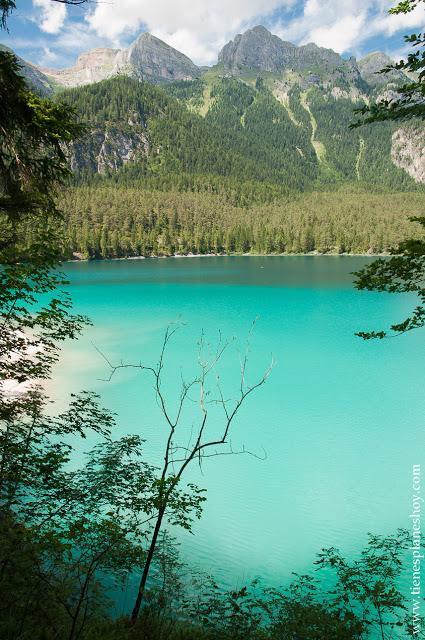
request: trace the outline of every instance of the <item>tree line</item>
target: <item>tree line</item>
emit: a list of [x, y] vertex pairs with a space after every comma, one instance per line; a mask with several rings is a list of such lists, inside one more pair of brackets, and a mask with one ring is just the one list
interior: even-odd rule
[[[133, 187], [104, 183], [100, 185], [68, 188], [61, 196], [60, 203], [65, 215], [61, 230], [63, 256], [68, 259], [79, 257], [86, 259], [111, 258], [134, 256], [152, 256], [197, 253], [235, 254], [250, 253], [256, 254], [305, 253], [316, 251], [322, 253], [380, 253], [388, 251], [411, 233], [410, 215], [420, 215], [425, 202], [425, 195], [421, 193], [410, 194], [408, 203], [404, 193], [372, 193], [357, 185], [333, 191], [320, 191], [247, 207], [237, 206], [223, 193], [144, 190], [142, 185]], [[417, 238], [424, 236], [421, 227], [417, 224]]]

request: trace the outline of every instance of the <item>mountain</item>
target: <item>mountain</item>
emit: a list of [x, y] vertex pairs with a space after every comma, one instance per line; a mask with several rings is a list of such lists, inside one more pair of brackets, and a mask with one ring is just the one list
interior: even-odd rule
[[149, 34], [143, 34], [127, 49], [97, 49], [81, 55], [73, 67], [58, 71], [38, 69], [22, 60], [22, 71], [39, 92], [53, 92], [53, 99], [68, 102], [86, 125], [86, 133], [67, 150], [73, 173], [72, 186], [62, 192], [64, 257], [115, 257], [180, 253], [239, 252], [383, 252], [411, 233], [408, 215], [423, 210], [425, 177], [424, 128], [422, 124], [385, 122], [353, 130], [349, 126], [355, 119], [354, 109], [396, 89], [406, 76], [396, 74], [386, 78], [375, 73], [388, 59], [382, 54], [371, 54], [362, 60], [344, 59], [334, 51], [311, 44], [300, 46], [281, 40], [260, 26], [237, 36], [222, 49], [216, 66], [200, 69], [185, 56]]
[[[407, 125], [402, 129], [387, 123], [352, 131], [348, 126], [354, 120], [353, 109], [378, 96], [393, 91], [405, 77], [398, 72], [384, 80], [375, 72], [389, 61], [383, 54], [372, 54], [357, 63], [354, 58], [344, 59], [334, 51], [309, 44], [300, 47], [280, 39], [260, 25], [237, 36], [221, 50], [217, 66], [201, 70], [184, 55], [148, 33], [144, 33], [127, 49], [97, 49], [81, 55], [74, 67], [57, 71], [40, 70], [24, 62], [23, 73], [44, 92], [61, 85], [60, 98], [72, 104], [88, 126], [90, 134], [72, 147], [70, 161], [80, 179], [91, 180], [95, 175], [116, 176], [116, 180], [145, 179], [163, 184], [172, 176], [191, 176], [189, 182], [216, 180], [250, 183], [248, 191], [263, 194], [311, 189], [316, 185], [334, 185], [346, 182], [364, 183], [390, 189], [415, 188], [415, 182], [425, 182], [425, 161], [417, 132]], [[401, 150], [401, 142], [407, 140], [406, 151]]]
[[353, 59], [346, 61], [338, 54], [332, 50], [319, 47], [313, 43], [302, 46], [297, 46], [289, 42], [285, 42], [262, 26], [257, 26], [237, 36], [222, 49], [218, 57], [218, 62], [233, 75], [241, 75], [252, 70], [265, 71], [273, 73], [292, 72], [309, 72], [320, 78], [332, 72], [342, 71], [352, 78], [353, 82], [360, 83], [360, 75]]
[[357, 64], [361, 75], [365, 82], [372, 88], [381, 88], [390, 83], [399, 84], [408, 81], [407, 77], [401, 70], [393, 69], [387, 73], [383, 74], [379, 72], [386, 67], [393, 64], [393, 60], [387, 55], [381, 52], [372, 52], [360, 60]]
[[185, 55], [148, 33], [143, 33], [126, 49], [98, 48], [80, 55], [72, 67], [57, 70], [44, 68], [23, 61], [24, 73], [32, 83], [42, 91], [49, 92], [59, 87], [74, 87], [93, 83], [118, 75], [123, 75], [157, 84], [162, 84], [183, 80], [193, 80], [211, 72], [238, 77], [243, 79], [258, 75], [271, 77], [277, 82], [276, 89], [282, 94], [295, 84], [305, 90], [314, 85], [341, 97], [349, 97], [356, 100], [362, 97], [367, 99], [370, 94], [389, 85], [405, 82], [406, 76], [400, 71], [393, 71], [387, 75], [377, 74], [378, 70], [392, 62], [384, 53], [375, 52], [358, 61], [353, 58], [345, 59], [333, 50], [319, 47], [313, 43], [300, 46], [282, 40], [262, 26], [257, 26], [237, 36], [223, 47], [218, 56], [218, 64], [211, 69], [198, 67]]
[[[53, 90], [53, 87], [51, 81], [46, 74], [45, 74], [35, 65], [22, 59], [20, 56], [16, 56], [18, 63], [21, 68], [21, 74], [25, 78], [32, 89], [41, 96], [45, 96], [51, 94]], [[7, 51], [10, 53], [14, 53], [9, 47], [0, 44], [0, 50]]]
[[79, 86], [96, 82], [121, 74], [141, 80], [145, 80], [157, 83], [161, 83], [179, 80], [190, 80], [199, 76], [201, 71], [189, 58], [157, 38], [148, 33], [143, 33], [126, 49], [117, 49], [99, 48], [80, 55], [73, 67], [60, 70], [46, 69], [41, 69], [42, 73], [60, 85], [67, 87]]

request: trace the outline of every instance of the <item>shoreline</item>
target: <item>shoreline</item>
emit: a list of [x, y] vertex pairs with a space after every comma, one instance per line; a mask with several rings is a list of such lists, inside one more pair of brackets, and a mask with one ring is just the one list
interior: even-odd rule
[[253, 253], [235, 254], [212, 253], [208, 254], [185, 254], [163, 255], [141, 256], [130, 256], [110, 258], [75, 258], [60, 261], [63, 263], [97, 262], [116, 261], [128, 261], [170, 259], [206, 258], [219, 257], [259, 257], [263, 258], [282, 257], [356, 257], [374, 258], [387, 257], [395, 254], [386, 253], [338, 253], [328, 252], [326, 253], [314, 252], [304, 253], [257, 254]]

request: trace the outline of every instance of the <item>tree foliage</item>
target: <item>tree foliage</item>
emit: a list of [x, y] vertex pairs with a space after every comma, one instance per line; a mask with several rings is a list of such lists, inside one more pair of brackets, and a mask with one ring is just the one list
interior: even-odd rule
[[[389, 331], [379, 330], [359, 332], [359, 336], [366, 340], [375, 338], [379, 339], [402, 334], [425, 325], [425, 244], [422, 239], [412, 238], [403, 241], [393, 248], [392, 253], [397, 254], [389, 260], [377, 260], [357, 273], [356, 287], [360, 289], [373, 290], [384, 292], [397, 293], [413, 292], [418, 296], [418, 303], [409, 317], [392, 325]], [[425, 118], [425, 52], [423, 48], [425, 44], [424, 34], [406, 36], [407, 41], [423, 49], [410, 54], [407, 60], [382, 70], [383, 74], [394, 68], [417, 74], [417, 79], [399, 89], [402, 98], [391, 102], [386, 101], [361, 111], [370, 115], [360, 123], [374, 123], [384, 120], [403, 120], [407, 118]], [[424, 0], [404, 0], [389, 11], [393, 14], [407, 14], [421, 5]], [[409, 219], [425, 228], [425, 217], [412, 215]]]
[[[425, 42], [425, 33], [416, 33], [405, 36], [405, 42], [417, 49], [409, 53], [406, 60], [403, 59], [396, 63], [383, 68], [380, 73], [385, 74], [395, 70], [403, 71], [407, 76], [411, 77], [410, 81], [397, 88], [398, 98], [385, 99], [371, 105], [362, 108], [357, 112], [366, 117], [359, 120], [354, 126], [358, 126], [362, 124], [388, 120], [401, 120], [425, 117], [425, 53], [423, 49]], [[388, 11], [391, 15], [408, 14], [422, 5], [425, 0], [404, 0]]]
[[[63, 192], [60, 202], [65, 214], [61, 231], [63, 257], [93, 259], [182, 254], [248, 254], [306, 253], [314, 251], [325, 253], [382, 253], [388, 251], [401, 239], [407, 239], [411, 233], [410, 214], [421, 215], [425, 202], [423, 193], [409, 193], [409, 204], [404, 193], [371, 193], [365, 186], [353, 185], [330, 191], [320, 191], [281, 198], [271, 203], [254, 203], [244, 206], [239, 205], [240, 194], [230, 181], [212, 193], [200, 183], [185, 182], [193, 185], [193, 190], [184, 191], [185, 176], [181, 176], [182, 192], [172, 187], [168, 190], [149, 188], [145, 180], [126, 185], [117, 185], [110, 181], [98, 185], [73, 187]], [[423, 238], [421, 227], [417, 225], [417, 239]]]

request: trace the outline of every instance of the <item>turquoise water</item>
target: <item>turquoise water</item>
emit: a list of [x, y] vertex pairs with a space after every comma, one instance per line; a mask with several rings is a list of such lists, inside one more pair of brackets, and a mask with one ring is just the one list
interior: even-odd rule
[[[239, 389], [239, 356], [253, 321], [258, 318], [250, 343], [248, 380], [257, 380], [273, 356], [276, 364], [266, 385], [247, 401], [234, 426], [232, 442], [235, 451], [243, 446], [264, 459], [246, 455], [209, 459], [189, 477], [209, 491], [203, 518], [194, 526], [194, 535], [179, 533], [186, 561], [214, 574], [225, 583], [235, 585], [260, 574], [271, 582], [283, 582], [292, 571], [302, 572], [311, 569], [315, 554], [324, 546], [336, 546], [349, 555], [365, 544], [367, 532], [390, 533], [397, 527], [408, 527], [411, 504], [411, 467], [423, 459], [425, 402], [424, 333], [419, 331], [393, 340], [366, 343], [355, 337], [354, 331], [383, 328], [388, 320], [402, 320], [412, 301], [406, 297], [354, 291], [350, 273], [367, 262], [368, 258], [334, 257], [252, 257], [169, 259], [69, 264], [66, 268], [77, 310], [90, 316], [94, 324], [79, 342], [68, 344], [52, 390], [60, 405], [70, 392], [89, 387], [101, 393], [104, 404], [117, 413], [118, 435], [137, 431], [147, 439], [146, 456], [157, 462], [165, 432], [148, 377], [134, 369], [120, 372], [109, 382], [101, 381], [109, 372], [96, 347], [112, 361], [155, 363], [166, 324], [179, 318], [186, 323], [170, 346], [164, 381], [171, 398], [175, 401], [182, 368], [188, 377], [196, 365], [196, 344], [201, 332], [215, 345], [220, 331], [225, 338], [237, 337], [221, 363], [221, 381], [229, 398]], [[194, 403], [183, 419], [188, 428], [196, 419]], [[219, 427], [221, 418], [215, 409], [211, 431]]]

